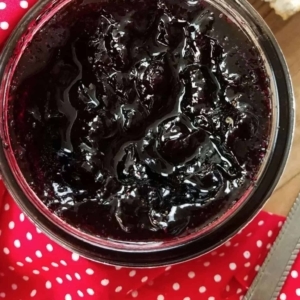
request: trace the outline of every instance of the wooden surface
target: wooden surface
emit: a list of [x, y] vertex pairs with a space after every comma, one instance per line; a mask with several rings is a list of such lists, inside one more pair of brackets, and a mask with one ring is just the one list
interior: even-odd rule
[[264, 208], [271, 212], [283, 215], [287, 215], [296, 197], [300, 191], [300, 33], [300, 12], [286, 21], [284, 21], [265, 3], [260, 0], [249, 0], [249, 1], [263, 17], [275, 35], [279, 43], [286, 58], [292, 78], [296, 102], [296, 123], [296, 127], [291, 154], [286, 168], [282, 178], [273, 194]]

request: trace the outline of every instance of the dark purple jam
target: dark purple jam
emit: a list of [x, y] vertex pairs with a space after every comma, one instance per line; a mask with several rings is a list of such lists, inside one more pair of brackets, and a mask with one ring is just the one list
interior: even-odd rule
[[104, 1], [74, 1], [59, 12], [37, 33], [23, 55], [17, 69], [11, 90], [11, 139], [19, 165], [29, 184], [49, 210], [73, 226], [93, 235], [120, 240], [140, 241], [161, 240], [184, 235], [205, 226], [228, 210], [245, 192], [255, 179], [267, 149], [270, 129], [271, 101], [269, 82], [262, 57], [244, 31], [217, 9], [204, 1], [170, 0], [108, 0]]

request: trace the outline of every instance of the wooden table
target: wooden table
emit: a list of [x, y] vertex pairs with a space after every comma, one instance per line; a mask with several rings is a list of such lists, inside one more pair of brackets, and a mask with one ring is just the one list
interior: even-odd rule
[[284, 21], [278, 16], [275, 13], [268, 4], [259, 0], [249, 0], [250, 3], [256, 8], [265, 20], [275, 35], [280, 45], [285, 56], [291, 73], [296, 101], [296, 105], [299, 109], [296, 110], [296, 127], [292, 149], [286, 169], [276, 189], [266, 205], [265, 209], [271, 212], [283, 215], [287, 215], [296, 197], [300, 191], [300, 33], [300, 12], [286, 21]]

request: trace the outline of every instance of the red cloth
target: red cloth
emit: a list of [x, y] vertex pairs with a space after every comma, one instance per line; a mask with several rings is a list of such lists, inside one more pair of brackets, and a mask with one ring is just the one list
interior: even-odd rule
[[[56, 300], [94, 299], [109, 300], [127, 299], [160, 300], [219, 300], [224, 299], [233, 300], [242, 299], [266, 256], [284, 221], [283, 217], [277, 216], [262, 212], [243, 230], [230, 241], [215, 251], [192, 261], [171, 267], [151, 269], [130, 269], [106, 266], [92, 262], [62, 248], [39, 231], [24, 215], [16, 205], [0, 181], [0, 298], [12, 300], [27, 299]], [[13, 0], [0, 0], [0, 47], [21, 17], [33, 5], [36, 0], [21, 1]], [[300, 270], [300, 259], [298, 258], [279, 297], [280, 300], [297, 299], [300, 294], [300, 283], [297, 278]]]

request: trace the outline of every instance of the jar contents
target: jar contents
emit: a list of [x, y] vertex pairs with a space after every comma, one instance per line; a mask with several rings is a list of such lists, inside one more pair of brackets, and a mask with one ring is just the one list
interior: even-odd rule
[[203, 228], [226, 212], [254, 183], [268, 147], [271, 123], [271, 95], [268, 76], [261, 55], [246, 33], [230, 18], [206, 1], [178, 0], [115, 0], [89, 1], [70, 2], [37, 32], [23, 54], [16, 69], [10, 92], [10, 131], [11, 143], [19, 166], [29, 185], [50, 211], [74, 227], [92, 235], [124, 241], [150, 241], [165, 240], [189, 234]]

